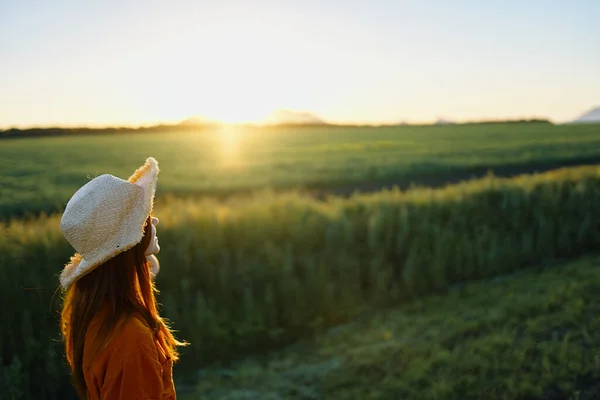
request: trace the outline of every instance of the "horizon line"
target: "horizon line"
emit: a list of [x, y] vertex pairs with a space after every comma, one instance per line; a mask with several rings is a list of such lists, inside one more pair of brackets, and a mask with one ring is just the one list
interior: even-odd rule
[[408, 126], [439, 125], [456, 125], [486, 123], [542, 122], [547, 122], [553, 124], [563, 124], [577, 121], [575, 120], [569, 120], [560, 122], [544, 117], [522, 117], [520, 118], [503, 118], [473, 119], [453, 120], [442, 118], [436, 120], [420, 121], [372, 122], [364, 122], [360, 123], [354, 122], [330, 122], [326, 121], [314, 122], [293, 122], [289, 121], [273, 122], [236, 122], [232, 123], [228, 122], [215, 121], [202, 123], [184, 123], [185, 120], [178, 122], [173, 122], [163, 121], [152, 124], [110, 125], [90, 125], [83, 124], [61, 125], [30, 125], [25, 127], [21, 126], [10, 126], [0, 127], [0, 131], [20, 130], [18, 131], [59, 129], [68, 130], [142, 130], [163, 127], [168, 128], [199, 127], [233, 126], [244, 127], [266, 127], [289, 126], [302, 126], [363, 127]]
[[[309, 111], [281, 109], [277, 111], [286, 111], [293, 115], [307, 115], [315, 119], [311, 121], [287, 121], [283, 119], [279, 121], [266, 118], [259, 120], [251, 120], [236, 122], [221, 121], [196, 114], [179, 120], [162, 120], [134, 123], [94, 123], [24, 124], [0, 125], [0, 130], [5, 131], [13, 129], [20, 130], [45, 129], [145, 129], [161, 126], [183, 126], [187, 125], [206, 126], [266, 126], [289, 125], [318, 125], [341, 126], [387, 126], [410, 125], [432, 125], [445, 123], [452, 124], [463, 124], [487, 122], [497, 122], [543, 120], [556, 124], [566, 123], [575, 121], [586, 113], [585, 112], [574, 118], [561, 121], [546, 116], [534, 115], [524, 115], [516, 117], [490, 117], [453, 119], [449, 117], [440, 116], [424, 120], [412, 120], [408, 119], [350, 122], [327, 120]], [[198, 123], [192, 120], [198, 118]], [[596, 108], [592, 107], [588, 112]]]

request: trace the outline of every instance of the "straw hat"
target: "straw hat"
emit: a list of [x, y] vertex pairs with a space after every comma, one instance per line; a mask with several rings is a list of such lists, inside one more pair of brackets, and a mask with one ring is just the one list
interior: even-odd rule
[[77, 191], [68, 202], [60, 222], [60, 228], [67, 241], [72, 245], [76, 252], [65, 266], [60, 276], [61, 286], [66, 289], [80, 278], [116, 255], [133, 247], [141, 241], [146, 220], [152, 210], [159, 169], [157, 160], [149, 156], [143, 166], [139, 167], [127, 181], [109, 174], [103, 174], [91, 180]]

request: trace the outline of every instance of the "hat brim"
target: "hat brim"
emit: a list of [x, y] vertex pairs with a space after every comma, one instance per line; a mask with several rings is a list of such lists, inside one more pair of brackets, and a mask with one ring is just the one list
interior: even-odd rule
[[148, 217], [152, 212], [157, 183], [159, 169], [157, 160], [152, 157], [146, 159], [145, 164], [140, 167], [128, 178], [128, 182], [139, 186], [143, 189], [140, 207], [142, 212], [133, 214], [127, 222], [135, 226], [139, 227], [139, 231], [134, 234], [129, 242], [124, 244], [119, 250], [105, 255], [95, 260], [85, 260], [79, 253], [75, 253], [70, 260], [65, 266], [60, 276], [60, 281], [62, 288], [66, 290], [70, 286], [79, 279], [92, 271], [105, 262], [119, 254], [132, 248], [141, 242], [143, 236], [145, 224]]

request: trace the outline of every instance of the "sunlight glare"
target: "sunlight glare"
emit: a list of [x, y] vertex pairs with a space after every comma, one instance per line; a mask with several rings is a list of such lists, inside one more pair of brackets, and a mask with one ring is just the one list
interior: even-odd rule
[[224, 167], [231, 167], [238, 164], [240, 160], [239, 150], [240, 144], [241, 129], [233, 125], [224, 125], [219, 129], [218, 138], [220, 145], [221, 165]]
[[[289, 61], [282, 55], [299, 54], [294, 48], [305, 48], [302, 44], [306, 39], [298, 34], [298, 38], [290, 33], [274, 36], [272, 24], [260, 24], [242, 19], [230, 19], [227, 23], [202, 25], [193, 28], [185, 35], [195, 37], [197, 46], [203, 50], [190, 54], [184, 42], [169, 48], [169, 53], [176, 57], [184, 56], [189, 61], [178, 66], [177, 73], [170, 79], [153, 85], [151, 90], [162, 94], [152, 99], [157, 103], [153, 112], [158, 115], [167, 115], [172, 119], [183, 119], [193, 115], [200, 115], [210, 120], [231, 124], [250, 123], [261, 123], [275, 110], [283, 107], [294, 108], [307, 108], [311, 105], [314, 112], [315, 92], [306, 88], [306, 81], [321, 85], [321, 70]], [[170, 62], [167, 58], [162, 68], [170, 69]]]

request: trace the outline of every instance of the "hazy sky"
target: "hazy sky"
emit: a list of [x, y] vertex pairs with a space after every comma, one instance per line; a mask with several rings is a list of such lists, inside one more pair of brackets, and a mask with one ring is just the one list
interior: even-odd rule
[[425, 0], [404, 1], [250, 0], [243, 1], [121, 0], [84, 1], [78, 0], [0, 0], [0, 126], [147, 124], [180, 120], [195, 114], [230, 121], [259, 119], [280, 108], [311, 111], [332, 122], [364, 122], [429, 121], [439, 117], [458, 120], [542, 116], [558, 121], [570, 120], [600, 102], [600, 0], [545, 0], [495, 1]]

